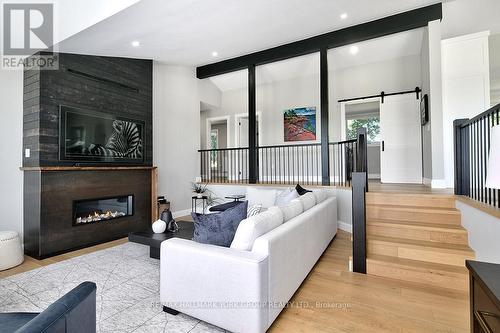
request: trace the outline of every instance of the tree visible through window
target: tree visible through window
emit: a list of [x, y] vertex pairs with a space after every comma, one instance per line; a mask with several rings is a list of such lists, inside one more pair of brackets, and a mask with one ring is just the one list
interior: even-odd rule
[[353, 119], [347, 120], [347, 128], [346, 135], [348, 140], [352, 139], [356, 139], [358, 129], [364, 127], [367, 129], [368, 143], [379, 142], [380, 140], [380, 117], [368, 117], [370, 118], [358, 119]]
[[214, 150], [218, 149], [218, 130], [216, 129], [212, 129], [210, 133], [210, 148], [212, 149], [211, 154], [211, 167], [213, 168], [217, 168], [217, 151]]

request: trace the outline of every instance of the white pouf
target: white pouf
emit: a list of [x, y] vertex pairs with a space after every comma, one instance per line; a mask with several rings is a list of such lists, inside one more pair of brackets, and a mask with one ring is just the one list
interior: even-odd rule
[[0, 271], [8, 269], [21, 264], [24, 260], [24, 256], [22, 248], [20, 239], [17, 232], [11, 231], [0, 231]]

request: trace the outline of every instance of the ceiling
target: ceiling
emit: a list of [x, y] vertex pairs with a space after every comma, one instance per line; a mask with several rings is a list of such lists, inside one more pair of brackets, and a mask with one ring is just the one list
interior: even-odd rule
[[[59, 50], [63, 52], [153, 59], [166, 63], [198, 66], [269, 48], [357, 24], [439, 2], [435, 0], [377, 0], [376, 6], [372, 0], [313, 0], [309, 1], [299, 0], [143, 0], [65, 40], [59, 44]], [[135, 48], [130, 45], [133, 40], [138, 40], [141, 45]], [[348, 13], [348, 18], [344, 20], [340, 19], [340, 13]], [[213, 51], [219, 52], [217, 57], [212, 56]]]
[[[341, 69], [397, 59], [402, 57], [420, 55], [425, 29], [421, 28], [354, 44], [359, 48], [358, 53], [354, 55], [350, 53], [350, 45], [329, 50], [328, 54], [329, 71], [341, 70]], [[293, 58], [256, 67], [256, 81], [257, 85], [266, 84], [273, 82], [282, 81], [293, 78], [317, 75], [319, 81], [319, 53], [312, 54]], [[247, 86], [247, 73], [245, 69], [240, 71], [234, 72], [209, 78], [221, 91], [225, 91], [243, 88]]]

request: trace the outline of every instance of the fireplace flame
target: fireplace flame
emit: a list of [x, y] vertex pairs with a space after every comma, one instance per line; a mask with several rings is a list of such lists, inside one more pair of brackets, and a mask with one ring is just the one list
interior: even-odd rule
[[109, 210], [102, 213], [97, 211], [94, 212], [85, 217], [77, 217], [76, 222], [77, 224], [84, 223], [94, 222], [98, 222], [115, 218], [126, 216], [127, 214], [123, 212], [115, 211], [109, 211]]

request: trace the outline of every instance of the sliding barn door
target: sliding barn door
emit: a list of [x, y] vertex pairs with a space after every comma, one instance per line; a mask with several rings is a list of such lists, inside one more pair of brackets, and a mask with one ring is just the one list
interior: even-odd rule
[[420, 101], [414, 93], [400, 95], [388, 96], [384, 97], [384, 103], [380, 103], [380, 127], [382, 144], [381, 145], [381, 183], [422, 183], [422, 157], [421, 136], [420, 113], [419, 109]]

